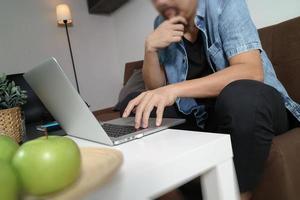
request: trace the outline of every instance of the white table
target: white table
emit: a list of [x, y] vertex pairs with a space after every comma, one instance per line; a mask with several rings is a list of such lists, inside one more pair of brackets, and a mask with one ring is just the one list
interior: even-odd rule
[[[120, 170], [114, 176], [112, 180], [87, 197], [86, 199], [121, 200], [139, 200], [156, 198], [167, 192], [172, 190], [201, 175], [201, 182], [204, 199], [213, 200], [238, 200], [239, 196], [234, 167], [232, 159], [233, 156], [231, 147], [230, 136], [223, 134], [216, 134], [197, 132], [168, 129], [143, 138], [120, 145], [112, 148], [119, 149], [124, 154], [124, 162]], [[105, 147], [103, 145], [75, 138], [71, 138], [81, 147]]]

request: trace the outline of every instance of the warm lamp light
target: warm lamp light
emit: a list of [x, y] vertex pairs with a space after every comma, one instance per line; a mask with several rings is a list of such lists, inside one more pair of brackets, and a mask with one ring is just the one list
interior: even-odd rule
[[59, 24], [63, 24], [67, 23], [68, 24], [72, 23], [72, 18], [70, 9], [68, 5], [66, 4], [60, 4], [56, 6], [57, 23]]

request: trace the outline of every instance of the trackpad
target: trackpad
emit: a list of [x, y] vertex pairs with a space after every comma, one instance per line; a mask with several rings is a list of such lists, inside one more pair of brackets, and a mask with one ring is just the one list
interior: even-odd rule
[[[127, 118], [119, 118], [105, 122], [106, 123], [112, 124], [123, 125], [135, 126], [135, 118], [133, 117], [129, 117]], [[155, 118], [149, 118], [149, 127], [153, 127], [154, 126], [155, 128]]]

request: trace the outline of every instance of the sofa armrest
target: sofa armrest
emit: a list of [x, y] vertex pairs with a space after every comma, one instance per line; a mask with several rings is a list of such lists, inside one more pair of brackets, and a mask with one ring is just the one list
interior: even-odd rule
[[281, 135], [274, 138], [273, 143], [271, 147], [270, 153], [265, 165], [264, 173], [258, 187], [254, 194], [253, 200], [264, 200], [268, 199], [277, 200], [287, 199], [292, 200], [296, 200], [300, 199], [300, 191], [298, 188], [300, 184], [300, 161], [299, 157], [300, 147], [300, 128], [296, 128], [286, 133]]
[[120, 117], [120, 113], [117, 111], [113, 111], [114, 107], [109, 107], [111, 108], [107, 108], [93, 112], [93, 113], [98, 120], [103, 122], [106, 121], [107, 121], [118, 118]]

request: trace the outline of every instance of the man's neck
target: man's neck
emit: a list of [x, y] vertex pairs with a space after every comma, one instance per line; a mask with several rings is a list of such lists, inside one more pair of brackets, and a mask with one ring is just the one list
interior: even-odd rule
[[194, 11], [193, 9], [193, 14], [191, 16], [188, 20], [188, 24], [185, 28], [185, 32], [184, 37], [188, 40], [192, 42], [195, 42], [197, 39], [199, 30], [198, 29], [196, 26], [194, 21], [195, 19], [197, 8], [195, 7]]

